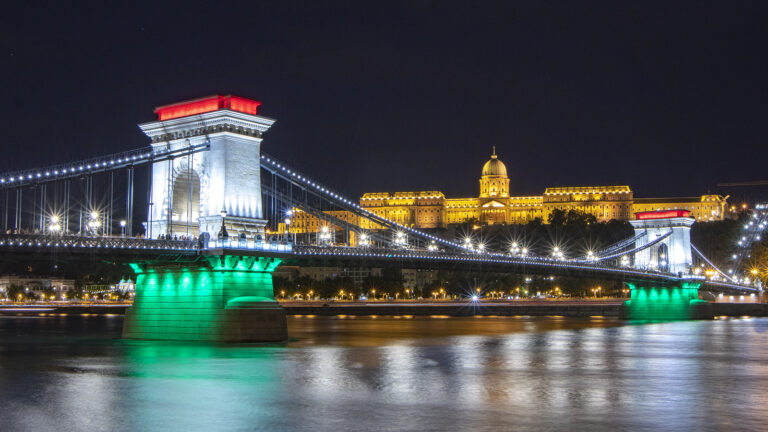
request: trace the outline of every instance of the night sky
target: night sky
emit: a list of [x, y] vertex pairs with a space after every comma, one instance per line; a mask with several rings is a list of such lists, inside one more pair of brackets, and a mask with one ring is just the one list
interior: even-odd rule
[[440, 190], [450, 197], [477, 196], [479, 171], [494, 145], [509, 171], [512, 195], [541, 194], [546, 186], [629, 184], [637, 196], [650, 197], [726, 192], [715, 185], [724, 181], [768, 180], [765, 170], [766, 104], [768, 93], [768, 2], [531, 2], [426, 1], [378, 2], [248, 2], [238, 6], [222, 2], [130, 4], [123, 9], [101, 4], [72, 8], [57, 4], [34, 8], [19, 1], [4, 5], [0, 41], [4, 60], [0, 65], [1, 171], [27, 168], [137, 148], [149, 144], [136, 125], [154, 119], [154, 106], [207, 95], [232, 93], [262, 101], [260, 113], [278, 121], [265, 136], [263, 150], [355, 198], [364, 191]]

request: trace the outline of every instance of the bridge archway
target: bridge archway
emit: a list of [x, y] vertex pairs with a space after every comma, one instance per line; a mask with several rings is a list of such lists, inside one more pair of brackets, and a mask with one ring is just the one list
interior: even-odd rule
[[667, 244], [661, 243], [656, 250], [656, 259], [658, 266], [659, 271], [665, 272], [669, 272], [668, 248]]
[[173, 183], [172, 192], [172, 212], [171, 216], [172, 224], [172, 232], [176, 235], [192, 235], [197, 236], [199, 232], [199, 221], [201, 205], [200, 201], [201, 193], [201, 179], [199, 174], [193, 169], [182, 170], [177, 174]]

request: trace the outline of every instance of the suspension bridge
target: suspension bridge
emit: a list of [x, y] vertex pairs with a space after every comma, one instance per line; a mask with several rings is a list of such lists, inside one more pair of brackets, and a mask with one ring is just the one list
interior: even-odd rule
[[[263, 136], [275, 121], [257, 114], [259, 102], [235, 96], [213, 96], [156, 108], [157, 120], [139, 126], [150, 140], [150, 147], [73, 162], [0, 174], [0, 192], [4, 193], [0, 254], [41, 257], [50, 252], [71, 257], [97, 254], [105, 259], [129, 264], [136, 273], [136, 298], [125, 319], [124, 336], [134, 338], [245, 341], [283, 340], [286, 336], [285, 314], [273, 297], [271, 273], [284, 261], [301, 264], [342, 263], [358, 267], [399, 265], [428, 269], [478, 269], [482, 271], [598, 278], [625, 281], [631, 289], [630, 316], [635, 318], [680, 319], [694, 317], [703, 305], [697, 291], [763, 294], [758, 278], [738, 272], [751, 244], [758, 240], [768, 224], [766, 209], [758, 209], [746, 225], [730, 269], [722, 271], [690, 243], [690, 228], [694, 221], [685, 210], [639, 213], [632, 223], [636, 235], [582, 256], [568, 256], [557, 248], [544, 254], [514, 245], [507, 251], [494, 251], [468, 239], [456, 239], [406, 226], [379, 216], [312, 177], [261, 151]], [[291, 218], [300, 213], [319, 222], [315, 232], [290, 232]], [[136, 193], [146, 196], [147, 208], [134, 208]]]

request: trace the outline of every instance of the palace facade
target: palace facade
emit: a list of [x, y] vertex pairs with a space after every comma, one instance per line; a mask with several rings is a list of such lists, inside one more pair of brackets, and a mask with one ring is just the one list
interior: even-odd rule
[[[578, 210], [594, 215], [601, 223], [612, 219], [623, 220], [632, 220], [638, 212], [681, 209], [690, 211], [692, 217], [699, 221], [723, 220], [727, 215], [727, 198], [719, 195], [704, 195], [693, 197], [636, 198], [629, 186], [603, 186], [547, 187], [542, 195], [524, 196], [511, 196], [506, 165], [496, 156], [495, 147], [492, 156], [483, 166], [479, 182], [479, 196], [467, 198], [447, 198], [441, 191], [418, 191], [365, 193], [360, 199], [360, 206], [381, 217], [414, 228], [444, 228], [448, 225], [473, 221], [482, 225], [507, 224], [523, 224], [540, 217], [545, 224], [554, 210]], [[290, 228], [290, 232], [316, 232], [326, 223], [296, 209]], [[334, 211], [334, 216], [368, 229], [378, 229], [375, 224], [364, 221], [354, 221], [355, 215], [342, 211]]]

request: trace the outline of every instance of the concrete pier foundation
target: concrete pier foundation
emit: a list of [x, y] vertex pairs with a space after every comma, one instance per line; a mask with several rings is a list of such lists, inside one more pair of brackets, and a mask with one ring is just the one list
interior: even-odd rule
[[665, 285], [659, 284], [652, 285], [641, 282], [628, 282], [630, 289], [631, 299], [625, 303], [622, 309], [622, 317], [631, 320], [666, 321], [696, 319], [713, 319], [714, 315], [711, 304], [698, 298], [698, 289], [701, 283], [682, 281], [678, 283]]
[[196, 261], [187, 263], [135, 263], [131, 265], [136, 273], [136, 294], [133, 305], [126, 311], [122, 337], [136, 339], [236, 342], [264, 342], [281, 341], [287, 339], [287, 326], [285, 310], [273, 299], [272, 273], [281, 260], [273, 258], [222, 255], [199, 257]]

